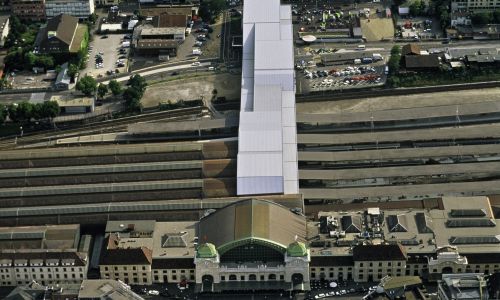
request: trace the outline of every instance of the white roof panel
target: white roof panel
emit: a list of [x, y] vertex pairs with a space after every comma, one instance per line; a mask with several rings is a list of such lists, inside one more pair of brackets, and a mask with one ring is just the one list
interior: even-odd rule
[[258, 45], [255, 49], [255, 68], [259, 70], [284, 69], [290, 68], [291, 65], [293, 65], [293, 48], [289, 44], [291, 43], [288, 41], [259, 41]]
[[283, 91], [295, 91], [294, 74], [294, 69], [289, 69], [287, 70], [255, 70], [254, 76], [254, 80], [255, 84], [260, 85], [281, 85]]
[[282, 106], [281, 99], [282, 93], [280, 85], [254, 85], [254, 111], [280, 111]]
[[259, 23], [255, 24], [255, 40], [258, 41], [275, 41], [280, 39], [280, 24], [278, 23]]
[[283, 147], [283, 161], [297, 161], [297, 149], [296, 144], [284, 144]]
[[261, 153], [239, 153], [237, 157], [237, 167], [239, 172], [238, 173], [238, 177], [263, 176], [282, 176], [283, 172], [282, 159], [282, 154], [277, 152], [276, 153], [266, 152]]
[[293, 108], [282, 108], [282, 126], [291, 126], [295, 127], [296, 125], [295, 113], [295, 109]]
[[257, 112], [253, 111], [251, 112], [240, 112], [240, 131], [244, 131], [248, 130], [252, 131], [257, 130], [281, 130], [281, 111], [261, 111]]
[[262, 23], [279, 22], [280, 14], [280, 0], [266, 0], [264, 1], [261, 0], [257, 1], [245, 1], [244, 6], [243, 23]]
[[298, 194], [299, 188], [298, 184], [298, 180], [287, 180], [285, 181], [284, 182], [284, 189], [283, 193], [286, 194]]
[[240, 134], [239, 138], [238, 149], [239, 153], [251, 152], [268, 151], [275, 152], [282, 151], [282, 134], [281, 130], [257, 130], [253, 131], [249, 130], [240, 130]]
[[285, 177], [288, 180], [298, 180], [298, 166], [296, 161], [291, 161], [293, 162], [284, 162], [283, 165], [283, 173]]
[[287, 90], [288, 91], [282, 91], [282, 107], [295, 107], [295, 93], [296, 92]]
[[291, 126], [289, 127], [283, 127], [283, 143], [290, 144], [296, 144], [296, 128], [295, 126]]
[[284, 192], [283, 176], [275, 177], [268, 176], [266, 177], [237, 177], [237, 193], [240, 195], [246, 195], [269, 194], [280, 194]]
[[293, 32], [291, 27], [291, 23], [292, 24], [290, 20], [281, 20], [280, 23], [280, 36], [281, 40], [293, 40]]
[[281, 5], [280, 8], [280, 20], [291, 20], [292, 16], [292, 12], [291, 5]]

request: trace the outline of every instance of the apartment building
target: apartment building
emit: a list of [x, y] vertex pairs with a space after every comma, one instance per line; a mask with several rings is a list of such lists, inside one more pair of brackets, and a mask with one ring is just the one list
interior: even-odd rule
[[80, 236], [80, 225], [56, 225], [52, 226], [6, 227], [0, 228], [0, 286], [15, 286], [27, 284], [33, 281], [39, 282], [43, 285], [62, 283], [79, 283], [86, 278], [89, 258], [90, 236]]
[[346, 279], [361, 282], [377, 281], [386, 276], [419, 276], [430, 281], [438, 281], [443, 274], [456, 273], [483, 273], [488, 274], [500, 271], [500, 228], [496, 225], [495, 215], [487, 197], [444, 197], [438, 201], [438, 206], [444, 208], [427, 210], [422, 209], [392, 210], [382, 211], [374, 207], [363, 211], [335, 212], [319, 212], [320, 228], [309, 226], [308, 238], [311, 252], [311, 279], [342, 280]]
[[157, 222], [149, 221], [108, 221], [106, 228], [106, 243], [100, 259], [100, 273], [102, 279], [118, 279], [126, 283], [135, 284], [144, 284], [178, 282], [195, 279], [193, 258], [194, 256], [195, 222]]
[[451, 0], [451, 12], [462, 11], [470, 11], [474, 12], [483, 11], [490, 11], [495, 10], [500, 8], [500, 0]]
[[94, 0], [85, 0], [81, 1], [73, 0], [47, 0], [45, 4], [45, 11], [47, 18], [51, 18], [61, 14], [69, 15], [78, 18], [82, 20], [87, 19], [90, 15], [94, 13], [95, 6], [94, 4]]
[[45, 0], [11, 0], [11, 8], [12, 14], [18, 17], [23, 20], [27, 20], [36, 21], [44, 20], [46, 18], [45, 11]]

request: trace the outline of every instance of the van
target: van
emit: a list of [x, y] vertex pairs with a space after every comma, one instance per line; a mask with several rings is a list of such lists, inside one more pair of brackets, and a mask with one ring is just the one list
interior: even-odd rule
[[386, 75], [389, 74], [389, 67], [387, 66], [385, 66], [384, 71], [385, 76]]
[[209, 71], [214, 71], [215, 69], [215, 68], [211, 66], [209, 67], [208, 68]]
[[357, 50], [365, 50], [366, 48], [366, 46], [364, 45], [358, 45], [356, 49]]
[[354, 64], [361, 64], [361, 59], [354, 59]]

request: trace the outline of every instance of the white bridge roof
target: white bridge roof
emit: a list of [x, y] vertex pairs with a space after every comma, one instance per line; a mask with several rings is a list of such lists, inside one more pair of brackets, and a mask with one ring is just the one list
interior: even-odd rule
[[295, 109], [295, 83], [293, 63], [293, 33], [291, 18], [291, 5], [280, 5], [280, 0], [246, 0], [244, 4], [243, 17], [243, 56], [240, 123], [239, 128], [239, 146], [237, 162], [237, 195], [274, 194], [298, 194], [298, 177]]

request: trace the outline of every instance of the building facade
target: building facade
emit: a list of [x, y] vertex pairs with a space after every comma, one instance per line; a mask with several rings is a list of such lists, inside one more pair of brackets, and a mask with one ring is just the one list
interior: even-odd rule
[[[310, 253], [304, 242], [306, 226], [305, 217], [296, 214], [285, 208], [271, 202], [255, 200], [244, 200], [224, 208], [202, 219], [198, 225], [200, 235], [205, 242], [198, 247], [194, 261], [196, 266], [196, 283], [198, 292], [215, 292], [240, 290], [309, 290], [309, 273]], [[218, 224], [227, 224], [223, 230]]]
[[94, 0], [86, 0], [82, 1], [70, 0], [47, 0], [45, 4], [45, 11], [47, 18], [51, 18], [61, 14], [69, 15], [75, 17], [79, 19], [87, 19], [90, 15], [94, 13]]
[[485, 11], [492, 11], [500, 8], [500, 0], [451, 0], [451, 8], [452, 12], [461, 11], [468, 11], [472, 12]]
[[18, 17], [23, 20], [40, 21], [46, 19], [45, 10], [45, 0], [11, 0], [11, 6], [12, 14]]
[[43, 285], [62, 283], [79, 283], [86, 278], [88, 268], [89, 256], [90, 236], [80, 236], [80, 225], [55, 225], [53, 226], [44, 226], [0, 228], [0, 286], [15, 286], [27, 284], [33, 281], [39, 282]]

